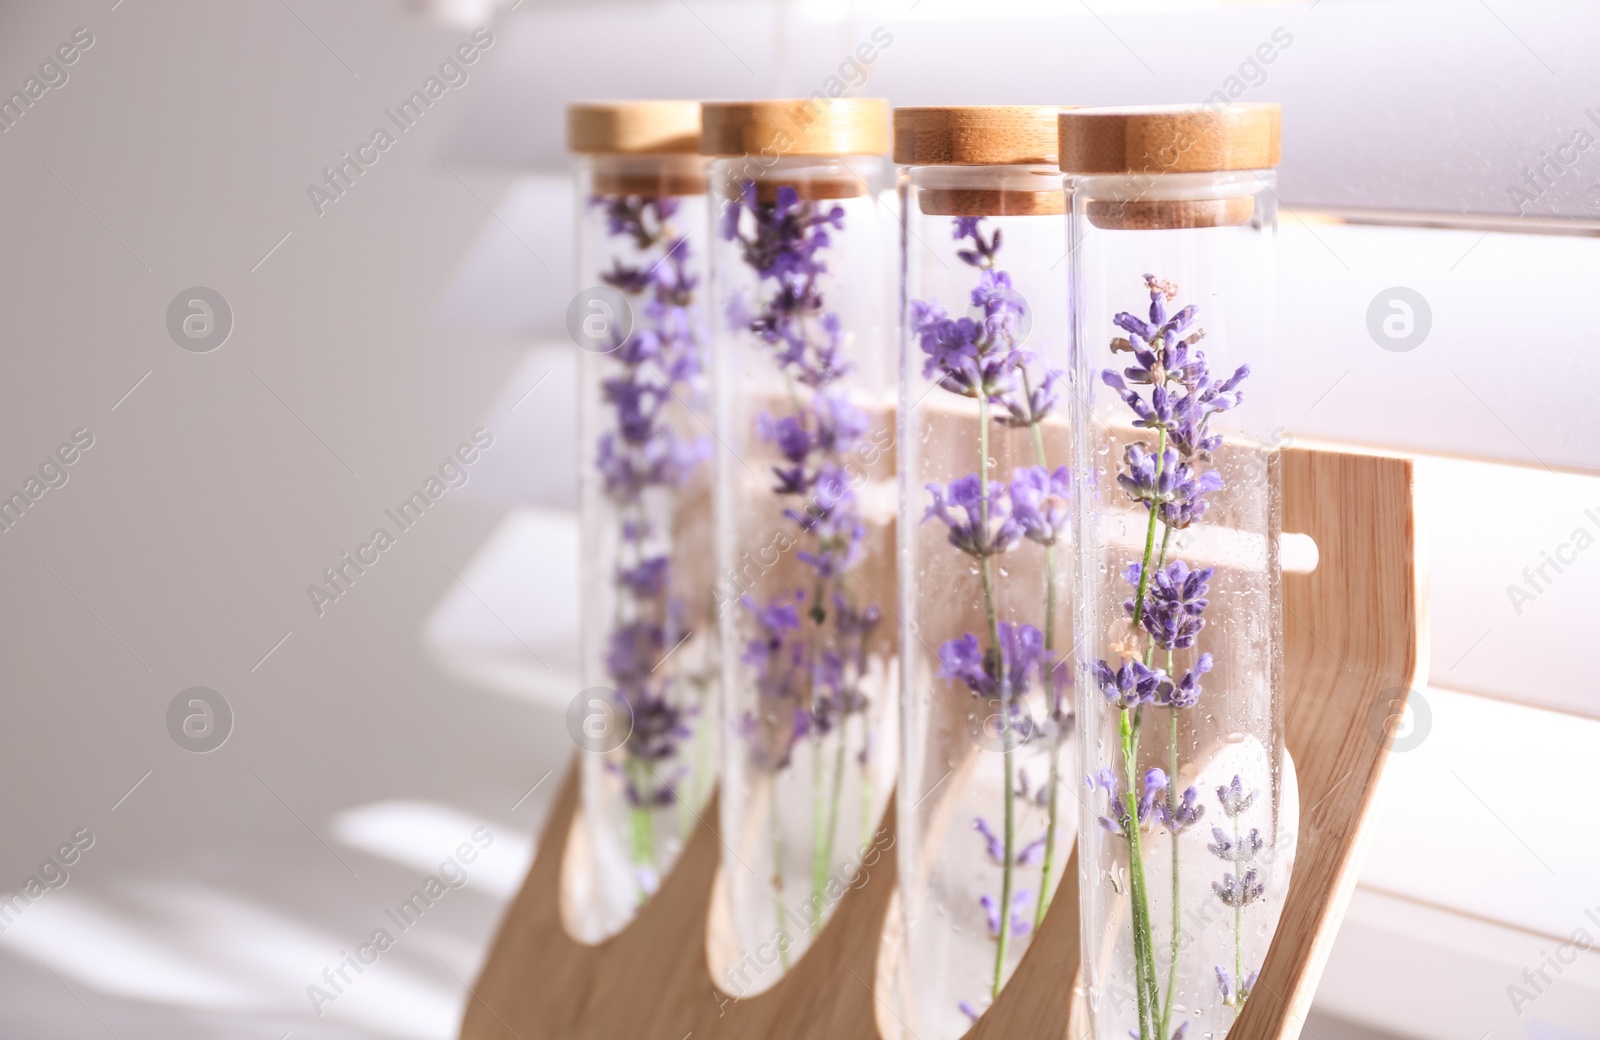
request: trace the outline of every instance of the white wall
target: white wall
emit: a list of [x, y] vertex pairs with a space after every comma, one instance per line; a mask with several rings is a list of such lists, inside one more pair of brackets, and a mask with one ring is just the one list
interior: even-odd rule
[[[552, 784], [510, 808], [568, 745], [556, 718], [447, 677], [424, 654], [422, 624], [506, 507], [453, 490], [319, 618], [305, 587], [359, 542], [475, 428], [506, 423], [492, 404], [525, 350], [515, 339], [443, 327], [433, 319], [444, 286], [484, 224], [505, 178], [443, 168], [438, 141], [496, 50], [319, 217], [305, 193], [324, 167], [361, 142], [468, 34], [411, 17], [390, 0], [246, 0], [70, 0], [0, 5], [0, 90], [15, 90], [80, 25], [95, 42], [0, 141], [0, 296], [6, 377], [0, 381], [0, 488], [17, 489], [71, 430], [88, 426], [95, 443], [0, 541], [0, 644], [4, 649], [0, 890], [15, 888], [79, 827], [95, 837], [69, 876], [0, 935], [0, 1033], [8, 1037], [94, 1036], [97, 1016], [120, 1037], [433, 1037], [449, 1036], [471, 979]], [[383, 914], [481, 821], [496, 838], [469, 885], [451, 895], [318, 1019], [305, 987], [384, 922]], [[165, 313], [177, 291], [197, 284], [220, 290], [237, 315], [232, 337], [212, 353], [188, 353], [168, 336]], [[168, 735], [164, 714], [177, 692], [198, 684], [221, 692], [236, 715], [231, 739], [212, 754], [189, 754]], [[539, 252], [567, 250], [565, 239], [529, 244]]]

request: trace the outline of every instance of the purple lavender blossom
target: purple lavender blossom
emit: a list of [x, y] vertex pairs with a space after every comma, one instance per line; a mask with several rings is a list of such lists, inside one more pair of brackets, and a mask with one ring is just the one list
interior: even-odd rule
[[[710, 438], [681, 438], [664, 414], [671, 400], [697, 396], [705, 366], [704, 341], [694, 300], [697, 280], [689, 268], [689, 242], [670, 225], [679, 207], [677, 198], [597, 194], [587, 204], [603, 212], [609, 238], [626, 238], [641, 256], [636, 264], [615, 256], [600, 280], [631, 297], [642, 321], [606, 355], [615, 368], [600, 383], [601, 402], [611, 410], [613, 423], [597, 440], [595, 462], [604, 494], [618, 507], [635, 507], [647, 498], [670, 495], [690, 482], [710, 455]], [[619, 524], [619, 562], [613, 579], [626, 620], [609, 633], [605, 663], [619, 700], [628, 706], [634, 725], [624, 746], [624, 792], [629, 804], [639, 811], [675, 803], [679, 771], [658, 769], [676, 757], [680, 742], [693, 736], [687, 722], [695, 712], [674, 701], [671, 672], [656, 673], [668, 645], [685, 637], [683, 601], [671, 595], [671, 557], [654, 545], [658, 529], [647, 518], [631, 516]], [[644, 891], [653, 891], [654, 863], [635, 863]], [[636, 844], [635, 855], [649, 855]]]
[[1257, 869], [1251, 868], [1241, 876], [1225, 872], [1222, 881], [1213, 883], [1212, 888], [1224, 904], [1231, 908], [1241, 908], [1255, 901], [1264, 894], [1265, 884], [1257, 880], [1258, 874]]
[[1011, 514], [1028, 539], [1044, 545], [1054, 545], [1069, 522], [1070, 471], [1064, 466], [1058, 467], [1053, 474], [1041, 465], [1016, 470], [1010, 488]]
[[612, 632], [606, 657], [607, 668], [613, 680], [625, 689], [635, 689], [646, 683], [659, 662], [660, 656], [665, 647], [664, 627], [654, 622], [641, 620], [620, 625]]
[[[974, 698], [993, 702], [984, 725], [998, 713], [1004, 724], [1006, 838], [1002, 841], [982, 818], [974, 820], [990, 861], [1001, 868], [1000, 894], [980, 898], [995, 946], [995, 965], [989, 996], [999, 995], [1011, 940], [1030, 934], [1034, 922], [1026, 910], [1032, 893], [1012, 890], [1014, 868], [1043, 866], [1037, 915], [1043, 919], [1052, 873], [1047, 839], [1042, 836], [1017, 850], [1011, 825], [1016, 799], [1048, 808], [1053, 833], [1055, 774], [1032, 795], [1025, 775], [1019, 792], [1013, 786], [1011, 750], [1035, 736], [1037, 725], [1024, 700], [1036, 676], [1048, 702], [1048, 728], [1058, 739], [1068, 731], [1071, 716], [1061, 694], [1071, 675], [1051, 645], [1052, 634], [1028, 624], [1002, 620], [993, 603], [993, 560], [1017, 548], [1025, 538], [1045, 547], [1047, 582], [1045, 628], [1054, 630], [1054, 549], [1068, 521], [1069, 470], [1046, 468], [1039, 425], [1058, 405], [1062, 372], [1044, 367], [1021, 345], [1028, 332], [1028, 307], [1009, 274], [996, 265], [1003, 238], [1000, 229], [985, 234], [983, 217], [957, 217], [951, 224], [961, 263], [978, 270], [964, 313], [952, 317], [934, 300], [911, 300], [907, 316], [909, 334], [923, 354], [923, 376], [947, 393], [977, 401], [981, 424], [979, 471], [952, 480], [948, 485], [926, 484], [931, 499], [922, 521], [940, 520], [950, 545], [978, 562], [985, 601], [987, 639], [972, 631], [944, 641], [938, 651], [941, 678], [959, 681]], [[1001, 427], [1032, 430], [1040, 465], [1015, 470], [1010, 483], [991, 478], [987, 447], [990, 421]], [[979, 1012], [964, 1001], [960, 1009], [975, 1021]]]
[[1179, 681], [1166, 692], [1165, 699], [1156, 701], [1164, 706], [1174, 708], [1188, 708], [1197, 703], [1203, 691], [1200, 682], [1200, 677], [1212, 669], [1212, 656], [1208, 653], [1203, 653], [1198, 658], [1194, 667], [1185, 672]]
[[1126, 447], [1124, 455], [1126, 470], [1118, 475], [1118, 484], [1147, 509], [1154, 507], [1158, 510], [1158, 518], [1169, 527], [1180, 529], [1187, 527], [1204, 514], [1208, 506], [1205, 496], [1223, 487], [1220, 475], [1214, 469], [1199, 473], [1172, 448], [1164, 450], [1158, 458], [1142, 444], [1136, 443]]
[[741, 660], [753, 668], [758, 699], [756, 712], [746, 712], [738, 723], [739, 734], [748, 747], [752, 763], [770, 772], [784, 768], [791, 762], [794, 745], [811, 731], [811, 713], [803, 704], [807, 675], [807, 648], [800, 634], [803, 591], [780, 595], [762, 606], [751, 596], [741, 597], [740, 604], [754, 618], [755, 635], [747, 641]]
[[1244, 978], [1236, 994], [1232, 990], [1232, 978], [1229, 972], [1220, 966], [1215, 966], [1219, 992], [1224, 1004], [1233, 1007], [1240, 1007], [1248, 997], [1259, 975], [1259, 969], [1253, 970]]
[[940, 645], [941, 678], [961, 680], [974, 695], [983, 697], [1001, 696], [1013, 705], [1030, 690], [1032, 677], [1044, 654], [1042, 633], [1031, 625], [1000, 622], [998, 626], [999, 652], [983, 651], [975, 635], [969, 633]]
[[[1201, 679], [1214, 666], [1211, 654], [1201, 653], [1179, 679], [1148, 666], [1158, 649], [1165, 651], [1168, 671], [1174, 670], [1174, 652], [1192, 650], [1205, 627], [1207, 585], [1215, 571], [1165, 557], [1171, 533], [1191, 526], [1208, 512], [1208, 497], [1225, 487], [1220, 474], [1204, 467], [1223, 440], [1207, 428], [1212, 416], [1239, 406], [1246, 365], [1221, 382], [1212, 378], [1200, 342], [1205, 332], [1193, 327], [1198, 313], [1194, 305], [1167, 313], [1177, 288], [1148, 274], [1144, 277], [1150, 300], [1147, 319], [1122, 311], [1112, 321], [1126, 335], [1112, 338], [1111, 352], [1131, 354], [1132, 363], [1120, 371], [1105, 369], [1099, 377], [1128, 406], [1134, 427], [1154, 434], [1155, 445], [1142, 441], [1126, 445], [1117, 484], [1148, 515], [1143, 559], [1130, 565], [1122, 575], [1135, 592], [1122, 605], [1135, 630], [1116, 646], [1126, 659], [1115, 672], [1103, 659], [1094, 663], [1094, 676], [1112, 704], [1121, 709], [1122, 760], [1130, 772], [1137, 757], [1139, 719], [1145, 704], [1172, 709], [1171, 767], [1178, 771], [1178, 711], [1196, 706], [1202, 695]], [[1236, 960], [1242, 957], [1241, 909], [1264, 895], [1265, 885], [1254, 868], [1243, 867], [1263, 846], [1257, 830], [1241, 836], [1238, 817], [1254, 800], [1238, 776], [1216, 792], [1224, 814], [1234, 820], [1234, 836], [1214, 826], [1209, 852], [1235, 866], [1211, 887], [1223, 903], [1235, 910]], [[1161, 799], [1154, 811], [1170, 832], [1175, 901], [1181, 835], [1205, 816], [1196, 787], [1186, 788], [1181, 797], [1163, 777]], [[1115, 773], [1107, 768], [1091, 786], [1104, 787], [1112, 801], [1112, 816], [1101, 820], [1106, 830], [1126, 836], [1131, 859], [1143, 858], [1125, 802], [1118, 800]], [[1153, 980], [1156, 973], [1148, 902], [1134, 909], [1136, 975]], [[1138, 1040], [1155, 1040], [1165, 1029], [1171, 1007], [1162, 1008], [1151, 990], [1151, 1007], [1141, 998]], [[1231, 978], [1219, 967], [1215, 968], [1224, 1003], [1229, 1003]], [[1180, 938], [1173, 934], [1173, 961], [1167, 965], [1169, 1002]], [[1148, 775], [1145, 794], [1138, 806], [1138, 823], [1143, 823], [1152, 794]], [[1138, 647], [1140, 628], [1151, 638], [1147, 647]], [[1186, 1021], [1171, 1035], [1177, 1040], [1188, 1030]], [[1178, 929], [1178, 906], [1173, 903], [1174, 929]], [[1156, 522], [1166, 528], [1157, 542]]]
[[664, 591], [670, 568], [670, 561], [664, 554], [648, 557], [631, 567], [618, 568], [616, 582], [635, 596], [641, 598], [649, 598], [659, 596]]
[[[1130, 822], [1126, 801], [1116, 774], [1109, 768], [1102, 768], [1098, 774], [1087, 779], [1091, 790], [1100, 789], [1106, 792], [1110, 815], [1100, 817], [1099, 821], [1103, 829], [1115, 835], [1126, 835]], [[1160, 820], [1159, 797], [1167, 789], [1168, 781], [1165, 773], [1156, 767], [1147, 771], [1142, 780], [1142, 792], [1137, 802], [1138, 822], [1141, 827], [1155, 815], [1155, 819]]]
[[1148, 667], [1136, 660], [1125, 660], [1118, 669], [1114, 669], [1102, 659], [1095, 662], [1093, 667], [1094, 677], [1102, 692], [1114, 706], [1124, 710], [1155, 701], [1170, 684], [1165, 672], [1158, 668]]
[[[626, 753], [631, 762], [641, 764], [642, 769], [623, 769], [625, 799], [632, 808], [649, 808], [671, 806], [677, 800], [677, 780], [684, 771], [680, 769], [663, 778], [657, 770], [657, 764], [669, 762], [677, 756], [679, 742], [693, 736], [687, 720], [695, 711], [678, 707], [666, 697], [643, 690], [631, 695], [619, 691], [617, 699], [625, 704], [632, 720], [632, 727], [625, 743]], [[645, 777], [650, 781], [649, 786], [640, 786]]]
[[978, 315], [951, 318], [936, 301], [910, 301], [909, 330], [926, 357], [923, 374], [948, 392], [965, 397], [982, 397], [1007, 411], [995, 419], [1009, 426], [1022, 427], [1037, 425], [1056, 407], [1061, 373], [1055, 369], [1035, 370], [1035, 355], [1020, 348], [1029, 316], [1025, 299], [1015, 290], [1010, 274], [994, 267], [1001, 240], [1000, 229], [985, 239], [980, 217], [954, 219], [954, 238], [972, 240], [972, 245], [956, 254], [964, 263], [979, 269], [979, 282], [970, 294], [970, 304]]
[[1236, 817], [1249, 810], [1257, 794], [1255, 790], [1245, 793], [1241, 776], [1235, 775], [1228, 786], [1219, 786], [1216, 791], [1217, 797], [1226, 815]]
[[866, 710], [867, 698], [858, 681], [865, 672], [868, 639], [879, 623], [881, 612], [875, 604], [861, 610], [836, 591], [833, 598], [833, 625], [838, 649], [824, 649], [818, 655], [812, 679], [813, 696], [811, 732], [819, 736], [825, 735], [849, 716]]
[[[1014, 894], [1012, 899], [1011, 934], [1016, 937], [1022, 937], [1030, 932], [1032, 926], [1024, 911], [1031, 897], [1031, 892], [1023, 889]], [[991, 938], [998, 938], [1001, 932], [1001, 922], [998, 899], [986, 893], [980, 897], [979, 903], [985, 912]]]
[[[1158, 646], [1167, 650], [1189, 649], [1204, 626], [1203, 612], [1209, 604], [1205, 597], [1208, 582], [1214, 574], [1214, 568], [1190, 568], [1183, 560], [1175, 560], [1164, 568], [1154, 570], [1146, 584], [1146, 595], [1142, 610], [1135, 610], [1136, 605], [1131, 598], [1124, 602], [1124, 610], [1130, 618], [1137, 615]], [[1141, 573], [1140, 564], [1131, 564], [1127, 572], [1127, 580], [1136, 590], [1139, 586]], [[1200, 670], [1202, 674], [1211, 667], [1208, 661]]]
[[1172, 804], [1172, 790], [1168, 790], [1159, 811], [1161, 820], [1173, 834], [1180, 834], [1203, 818], [1206, 808], [1198, 802], [1199, 796], [1197, 789], [1191, 786], [1186, 788], [1177, 804]]
[[1206, 847], [1216, 857], [1236, 863], [1243, 863], [1253, 858], [1265, 844], [1257, 828], [1252, 828], [1247, 834], [1243, 834], [1236, 840], [1229, 837], [1220, 827], [1212, 827], [1212, 833], [1214, 841]]
[[755, 182], [747, 181], [723, 209], [720, 232], [724, 240], [737, 243], [743, 262], [756, 273], [758, 286], [753, 303], [741, 297], [729, 302], [728, 319], [769, 348], [768, 357], [787, 382], [809, 390], [789, 414], [758, 416], [756, 433], [782, 460], [772, 466], [772, 493], [788, 503], [781, 512], [805, 538], [794, 558], [809, 569], [818, 584], [803, 618], [816, 627], [802, 627], [802, 589], [781, 593], [763, 609], [749, 604], [762, 634], [747, 647], [744, 660], [754, 667], [767, 721], [747, 720], [742, 727], [755, 764], [772, 772], [789, 766], [794, 742], [809, 737], [819, 740], [838, 729], [849, 715], [866, 712], [869, 703], [860, 683], [867, 669], [867, 643], [880, 617], [876, 607], [858, 608], [842, 581], [863, 557], [867, 532], [848, 464], [870, 426], [868, 415], [850, 401], [840, 383], [853, 367], [845, 353], [846, 332], [838, 314], [827, 309], [823, 284], [833, 232], [844, 229], [844, 207], [803, 201], [793, 186], [778, 186], [772, 201], [762, 202]]
[[[945, 490], [934, 484], [926, 485], [934, 499], [924, 516], [924, 521], [937, 517], [947, 526], [949, 543], [964, 552], [979, 559], [1004, 553], [1015, 546], [1025, 532], [1012, 515], [1011, 504], [1005, 484], [992, 482], [984, 489], [977, 474], [971, 474], [952, 482]], [[952, 507], [963, 511], [966, 515], [963, 519], [950, 511]]]
[[[973, 822], [974, 828], [983, 841], [987, 858], [997, 866], [1003, 866], [1005, 862], [1004, 842], [995, 832], [987, 820], [981, 817], [975, 817]], [[1018, 851], [1013, 858], [1013, 862], [1019, 866], [1036, 865], [1042, 860], [1047, 838], [1041, 836]]]
[[1059, 389], [1064, 380], [1062, 373], [1055, 369], [1048, 369], [1036, 385], [1026, 373], [1009, 389], [999, 394], [993, 399], [1006, 409], [1007, 414], [995, 416], [996, 420], [1010, 428], [1022, 428], [1032, 426], [1055, 410], [1059, 401]]

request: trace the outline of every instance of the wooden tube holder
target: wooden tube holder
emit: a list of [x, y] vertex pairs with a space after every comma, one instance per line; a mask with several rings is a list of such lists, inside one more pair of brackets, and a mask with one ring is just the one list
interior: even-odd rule
[[[1285, 737], [1297, 769], [1301, 804], [1296, 862], [1282, 917], [1252, 994], [1228, 1040], [1296, 1040], [1355, 882], [1371, 803], [1394, 734], [1383, 724], [1423, 680], [1424, 602], [1412, 508], [1412, 464], [1406, 459], [1294, 447], [1282, 452], [1283, 530], [1310, 534], [1320, 550], [1315, 572], [1284, 575]], [[705, 955], [721, 847], [713, 802], [660, 890], [624, 931], [596, 946], [570, 939], [562, 923], [560, 872], [568, 836], [578, 811], [577, 770], [572, 768], [548, 816], [527, 881], [509, 909], [468, 1002], [461, 1033], [463, 1040], [750, 1040], [880, 1040], [879, 1022], [894, 1023], [889, 993], [877, 991], [896, 872], [894, 852], [888, 849], [845, 896], [807, 953], [769, 990], [736, 1000], [717, 988]], [[1005, 988], [965, 1040], [1083, 1040], [1090, 1032], [1075, 993], [1080, 957], [1075, 854], [1043, 923]], [[892, 801], [882, 831], [892, 834]]]

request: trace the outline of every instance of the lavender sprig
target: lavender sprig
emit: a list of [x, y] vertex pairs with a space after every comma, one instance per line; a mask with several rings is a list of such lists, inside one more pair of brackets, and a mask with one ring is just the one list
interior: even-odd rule
[[[782, 514], [797, 528], [804, 546], [795, 557], [813, 572], [814, 589], [783, 592], [764, 609], [781, 609], [781, 634], [764, 637], [777, 648], [745, 658], [756, 666], [758, 690], [781, 680], [783, 705], [766, 725], [747, 717], [743, 724], [753, 764], [773, 774], [787, 768], [799, 739], [815, 741], [812, 865], [813, 906], [820, 908], [836, 840], [846, 747], [844, 728], [850, 716], [863, 718], [862, 775], [869, 776], [868, 698], [862, 687], [868, 643], [880, 617], [877, 607], [859, 607], [843, 579], [862, 558], [866, 527], [846, 464], [868, 430], [869, 418], [848, 399], [841, 381], [853, 368], [845, 352], [847, 333], [838, 314], [827, 310], [824, 289], [832, 233], [844, 230], [844, 207], [802, 201], [792, 186], [779, 186], [771, 202], [761, 201], [756, 183], [747, 181], [722, 213], [721, 237], [737, 244], [743, 262], [757, 275], [759, 301], [753, 312], [741, 301], [729, 309], [730, 317], [768, 348], [770, 359], [789, 385], [792, 408], [787, 414], [758, 416], [757, 435], [774, 447], [781, 461], [772, 467], [772, 492], [787, 504]], [[822, 775], [821, 741], [838, 731], [830, 786]], [[773, 879], [782, 922], [781, 872]], [[812, 919], [813, 931], [821, 926], [820, 909]], [[801, 603], [809, 628], [801, 625]]]
[[[1040, 367], [1038, 357], [1023, 348], [1028, 311], [1009, 274], [997, 266], [1003, 238], [1000, 228], [986, 234], [981, 216], [953, 219], [958, 260], [978, 271], [967, 314], [953, 318], [935, 301], [910, 301], [909, 331], [924, 356], [923, 376], [948, 393], [978, 402], [978, 470], [942, 485], [928, 484], [931, 501], [923, 519], [942, 522], [950, 545], [977, 563], [985, 612], [986, 638], [968, 632], [940, 646], [940, 677], [960, 682], [975, 697], [999, 701], [1004, 775], [1002, 834], [997, 836], [984, 820], [977, 821], [990, 859], [1001, 868], [1000, 894], [979, 896], [997, 949], [989, 999], [999, 995], [1011, 939], [1028, 935], [1043, 919], [1051, 891], [1057, 813], [1057, 749], [1070, 719], [1059, 697], [1066, 673], [1054, 651], [1055, 575], [1054, 549], [1066, 527], [1070, 479], [1066, 467], [1047, 467], [1040, 424], [1057, 408], [1061, 372]], [[1033, 736], [1033, 725], [1024, 703], [1036, 673], [1046, 693], [1054, 738], [1046, 802], [1048, 823], [1044, 836], [1018, 850], [1015, 813], [1017, 797], [1012, 750]], [[1000, 621], [995, 606], [993, 561], [1016, 549], [1026, 539], [1045, 547], [1046, 593], [1043, 630], [1027, 624]], [[992, 478], [989, 443], [991, 419], [1003, 427], [1030, 430], [1038, 464], [1015, 470], [1009, 483]], [[1001, 910], [1029, 901], [1032, 893], [1014, 892], [1014, 869], [1038, 863], [1042, 872], [1034, 919]], [[973, 1005], [963, 1001], [962, 1010], [975, 1019]]]
[[694, 736], [687, 722], [697, 710], [679, 701], [671, 672], [656, 674], [668, 648], [687, 636], [682, 599], [671, 594], [671, 560], [657, 546], [660, 533], [644, 512], [646, 495], [674, 493], [691, 480], [710, 454], [709, 438], [682, 439], [666, 419], [665, 408], [679, 394], [694, 395], [706, 361], [694, 296], [699, 282], [688, 268], [691, 252], [687, 239], [673, 228], [678, 199], [635, 195], [596, 195], [588, 203], [604, 213], [608, 237], [627, 239], [641, 258], [634, 264], [616, 255], [600, 280], [631, 297], [642, 320], [631, 334], [614, 342], [608, 354], [618, 369], [601, 382], [602, 401], [612, 410], [613, 424], [597, 441], [595, 461], [603, 490], [621, 515], [619, 564], [612, 580], [617, 593], [617, 619], [610, 635], [605, 662], [618, 699], [629, 709], [635, 725], [623, 747], [624, 794], [632, 813], [633, 856], [642, 896], [654, 890], [657, 877], [651, 809], [675, 805], [683, 770], [669, 767], [680, 753], [680, 742]]
[[[1147, 319], [1122, 311], [1112, 321], [1126, 335], [1112, 338], [1111, 351], [1131, 355], [1132, 364], [1120, 371], [1104, 370], [1100, 379], [1127, 404], [1135, 428], [1155, 433], [1157, 443], [1137, 442], [1126, 446], [1117, 483], [1147, 514], [1143, 554], [1124, 574], [1134, 593], [1122, 606], [1132, 632], [1115, 646], [1121, 661], [1115, 668], [1102, 658], [1090, 668], [1102, 692], [1119, 713], [1123, 763], [1127, 787], [1121, 814], [1101, 822], [1128, 841], [1140, 1040], [1160, 1040], [1170, 1027], [1180, 952], [1180, 836], [1205, 816], [1195, 788], [1176, 791], [1180, 713], [1198, 703], [1203, 693], [1201, 679], [1213, 666], [1212, 656], [1203, 652], [1180, 677], [1174, 667], [1175, 654], [1193, 649], [1205, 625], [1207, 585], [1215, 571], [1165, 559], [1173, 531], [1187, 528], [1206, 515], [1209, 497], [1225, 487], [1220, 474], [1205, 467], [1223, 440], [1209, 429], [1211, 416], [1238, 406], [1248, 367], [1243, 365], [1225, 380], [1213, 380], [1199, 344], [1205, 333], [1194, 326], [1198, 311], [1193, 304], [1168, 313], [1177, 287], [1148, 274], [1144, 281], [1150, 300]], [[1152, 813], [1167, 827], [1171, 841], [1172, 920], [1165, 995], [1159, 989], [1139, 826]], [[1169, 764], [1165, 789], [1135, 798], [1133, 787], [1140, 717], [1146, 704], [1170, 709]], [[1237, 913], [1265, 889], [1252, 870], [1227, 876], [1214, 888]], [[1241, 848], [1236, 819], [1250, 799], [1240, 790], [1218, 789], [1224, 812], [1235, 819], [1236, 835], [1225, 847], [1233, 854]], [[1111, 770], [1090, 781], [1118, 798]], [[1215, 854], [1226, 836], [1216, 829]], [[1149, 641], [1139, 650], [1140, 630]], [[1164, 529], [1157, 548], [1156, 527]], [[1233, 977], [1243, 978], [1240, 964]]]
[[1216, 796], [1223, 811], [1233, 822], [1232, 838], [1219, 827], [1213, 827], [1213, 843], [1207, 847], [1213, 855], [1229, 863], [1233, 870], [1224, 873], [1221, 880], [1213, 883], [1213, 890], [1224, 905], [1234, 909], [1235, 963], [1232, 978], [1239, 980], [1237, 991], [1230, 993], [1230, 977], [1221, 966], [1215, 967], [1224, 1003], [1238, 1011], [1248, 996], [1258, 972], [1245, 976], [1243, 969], [1243, 937], [1242, 916], [1244, 908], [1262, 897], [1266, 888], [1255, 867], [1246, 867], [1265, 844], [1255, 827], [1246, 834], [1242, 832], [1240, 817], [1252, 807], [1257, 791], [1246, 791], [1241, 776], [1235, 775], [1229, 784], [1216, 788]]

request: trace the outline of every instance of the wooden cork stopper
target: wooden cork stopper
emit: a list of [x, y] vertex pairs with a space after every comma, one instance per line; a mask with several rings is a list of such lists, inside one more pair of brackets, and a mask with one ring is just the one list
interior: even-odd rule
[[767, 178], [754, 180], [758, 202], [767, 203], [775, 201], [780, 187], [794, 188], [799, 201], [820, 201], [856, 198], [868, 194], [868, 185], [860, 178], [845, 175], [835, 176], [792, 178]]
[[1250, 222], [1255, 210], [1255, 198], [1250, 196], [1216, 199], [1182, 200], [1136, 200], [1092, 199], [1085, 208], [1090, 223], [1097, 228], [1124, 230], [1225, 227], [1242, 225]]
[[721, 157], [746, 156], [756, 157], [886, 155], [889, 151], [889, 104], [884, 99], [843, 97], [741, 102], [707, 102], [702, 105], [703, 118], [699, 149], [702, 155]]
[[1058, 122], [1063, 106], [948, 106], [895, 108], [893, 115], [895, 163], [902, 165], [1056, 165], [1058, 160]]
[[[1274, 103], [1203, 105], [1108, 109], [1076, 109], [1060, 114], [1060, 168], [1068, 175], [1127, 175], [1148, 183], [1165, 173], [1215, 173], [1273, 168], [1279, 163], [1281, 148], [1281, 107]], [[1255, 212], [1254, 196], [1233, 194], [1214, 198], [1158, 199], [1141, 190], [1126, 198], [1093, 198], [1084, 207], [1093, 226], [1110, 229], [1155, 229], [1226, 227], [1249, 223]]]
[[643, 101], [577, 102], [568, 106], [568, 146], [570, 151], [581, 154], [694, 155], [698, 153], [701, 119], [699, 102], [678, 100], [648, 100]]
[[1274, 103], [1249, 103], [1221, 107], [1205, 105], [1071, 110], [1059, 114], [1060, 168], [1064, 173], [1081, 175], [1114, 174], [1150, 175], [1274, 168], [1280, 161], [1281, 131], [1281, 107]]
[[960, 189], [924, 188], [917, 193], [918, 207], [923, 214], [939, 216], [1059, 216], [1065, 212], [1065, 196], [1063, 190], [1029, 191], [1013, 189]]
[[602, 167], [593, 170], [591, 182], [593, 192], [603, 195], [631, 195], [650, 198], [701, 195], [706, 191], [707, 181], [703, 167], [696, 165], [664, 165], [656, 170], [618, 169]]

